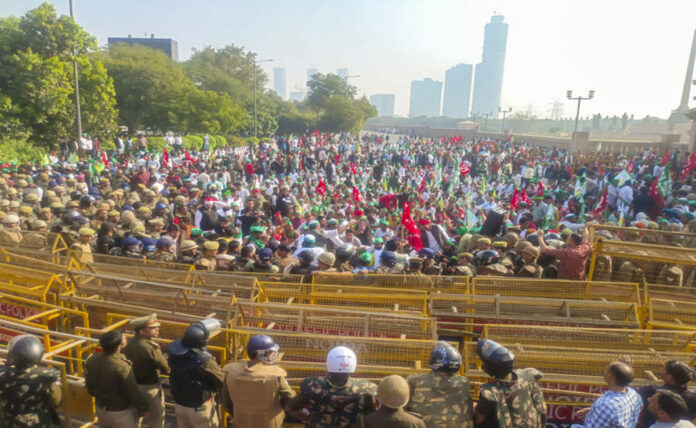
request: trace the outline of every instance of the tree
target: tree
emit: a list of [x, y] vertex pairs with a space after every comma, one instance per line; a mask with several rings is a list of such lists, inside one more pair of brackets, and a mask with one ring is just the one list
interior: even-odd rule
[[160, 132], [173, 131], [185, 133], [200, 132], [227, 134], [237, 131], [242, 126], [245, 114], [243, 110], [233, 101], [227, 93], [201, 89], [188, 76], [181, 65], [175, 62], [162, 52], [148, 47], [124, 44], [116, 44], [100, 56], [113, 80], [116, 91], [116, 98], [122, 122], [132, 131], [147, 129]]
[[80, 66], [81, 94], [85, 132], [105, 138], [110, 136], [116, 130], [116, 115], [113, 85], [101, 64], [88, 54], [97, 48], [96, 40], [82, 29], [70, 16], [58, 16], [53, 5], [45, 3], [20, 18], [12, 17], [0, 19], [0, 73], [3, 77], [0, 81], [0, 130], [23, 128], [25, 132], [20, 133], [31, 142], [46, 148], [55, 147], [60, 140], [73, 137], [75, 118], [72, 58], [76, 58]]
[[333, 132], [340, 132], [344, 131], [359, 132], [362, 128], [366, 119], [377, 115], [377, 111], [375, 107], [370, 104], [368, 100], [364, 97], [358, 100], [353, 100], [340, 95], [334, 95], [327, 100], [325, 104], [325, 109], [319, 121], [319, 125], [322, 130]]
[[355, 87], [347, 84], [346, 80], [335, 74], [326, 74], [316, 73], [308, 83], [308, 96], [306, 101], [310, 108], [317, 111], [325, 108], [329, 99], [334, 96], [341, 96], [348, 99], [354, 99], [357, 92]]

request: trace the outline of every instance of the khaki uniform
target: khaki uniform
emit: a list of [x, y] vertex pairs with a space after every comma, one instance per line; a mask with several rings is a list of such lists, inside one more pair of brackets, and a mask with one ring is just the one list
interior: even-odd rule
[[47, 237], [45, 233], [34, 232], [30, 232], [25, 235], [23, 240], [23, 244], [34, 247], [48, 247], [48, 241]]
[[149, 405], [149, 412], [148, 417], [144, 420], [149, 428], [164, 427], [164, 415], [165, 411], [164, 402], [164, 397], [159, 378], [160, 373], [167, 374], [170, 372], [169, 364], [157, 343], [137, 334], [129, 339], [127, 345], [122, 351], [125, 356], [132, 362], [138, 388], [147, 396]]
[[620, 282], [627, 282], [642, 283], [644, 278], [643, 270], [639, 268], [629, 261], [624, 261], [620, 266], [615, 278], [615, 281]]
[[196, 270], [214, 271], [216, 268], [216, 260], [214, 259], [209, 258], [205, 257], [201, 257], [196, 261], [195, 266]]
[[383, 406], [376, 411], [365, 416], [359, 414], [358, 427], [363, 428], [382, 428], [386, 427], [403, 428], [427, 428], [422, 416], [416, 413], [412, 413], [408, 412], [403, 409], [393, 409]]
[[90, 263], [94, 263], [91, 246], [89, 243], [85, 244], [79, 242], [75, 242], [77, 243], [72, 244], [70, 248], [74, 256], [79, 262], [83, 264]]
[[455, 266], [453, 274], [456, 276], [462, 276], [473, 277], [474, 273], [471, 267], [469, 266]]
[[543, 269], [536, 264], [526, 264], [519, 270], [516, 276], [518, 277], [531, 278], [536, 278], [538, 279], [542, 277], [543, 273]]
[[22, 242], [23, 236], [18, 227], [10, 228], [5, 227], [0, 230], [0, 244], [18, 244]]
[[223, 394], [226, 410], [234, 416], [234, 427], [239, 428], [280, 428], [285, 418], [284, 406], [295, 394], [286, 381], [287, 372], [278, 366], [259, 363], [251, 365], [249, 361], [243, 361], [229, 364], [223, 368], [225, 375], [225, 385], [223, 389]]
[[396, 265], [390, 267], [383, 265], [377, 268], [376, 273], [381, 274], [403, 274], [405, 269], [404, 265], [399, 263], [394, 264]]
[[657, 277], [657, 283], [667, 285], [680, 287], [683, 286], [684, 280], [684, 274], [682, 268], [676, 265], [664, 265], [660, 271]]
[[127, 360], [122, 353], [96, 353], [89, 357], [85, 364], [85, 382], [88, 393], [94, 397], [100, 427], [107, 428], [132, 428], [138, 426], [137, 415], [138, 411], [145, 412], [149, 410], [147, 399], [138, 388], [131, 362]]

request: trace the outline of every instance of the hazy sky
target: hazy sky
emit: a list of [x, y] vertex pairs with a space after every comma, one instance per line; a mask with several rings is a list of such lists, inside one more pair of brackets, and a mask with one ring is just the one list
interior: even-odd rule
[[[411, 81], [428, 77], [443, 81], [446, 69], [460, 62], [475, 63], [480, 60], [484, 28], [494, 11], [505, 15], [509, 30], [502, 99], [502, 104], [523, 111], [532, 103], [535, 114], [546, 116], [554, 99], [564, 100], [567, 88], [584, 93], [589, 89], [596, 90], [596, 98], [583, 105], [583, 116], [595, 113], [667, 116], [679, 103], [693, 33], [696, 28], [696, 0], [583, 0], [243, 0], [75, 0], [76, 19], [105, 46], [107, 36], [142, 36], [149, 33], [178, 40], [180, 60], [189, 58], [192, 48], [208, 45], [219, 47], [233, 43], [257, 52], [260, 59], [273, 58], [274, 62], [263, 66], [271, 76], [272, 67], [286, 67], [288, 75], [288, 92], [304, 85], [307, 68], [316, 67], [321, 72], [335, 72], [338, 67], [348, 67], [350, 73], [361, 76], [352, 80], [362, 94], [391, 93], [396, 94], [396, 114], [407, 115]], [[20, 15], [40, 4], [41, 0], [0, 0], [0, 15]], [[68, 0], [53, 2], [61, 13], [68, 13]], [[575, 106], [566, 102], [563, 115], [575, 115]]]

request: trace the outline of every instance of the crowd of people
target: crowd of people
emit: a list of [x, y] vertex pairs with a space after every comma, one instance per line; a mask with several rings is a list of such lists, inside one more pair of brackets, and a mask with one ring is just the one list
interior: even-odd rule
[[[60, 232], [80, 262], [93, 262], [94, 253], [193, 264], [197, 269], [311, 275], [326, 273], [374, 273], [427, 275], [489, 275], [580, 280], [586, 276], [591, 247], [585, 230], [588, 224], [627, 225], [637, 230], [695, 231], [696, 189], [691, 188], [696, 156], [678, 152], [661, 154], [654, 150], [623, 156], [606, 156], [610, 162], [577, 163], [571, 155], [555, 148], [534, 147], [523, 142], [455, 138], [429, 139], [410, 136], [321, 134], [317, 131], [301, 137], [281, 137], [250, 148], [192, 152], [177, 144], [168, 145], [162, 153], [153, 153], [128, 146], [128, 150], [96, 153], [81, 160], [53, 154], [41, 164], [5, 164], [0, 175], [0, 214], [4, 228], [0, 230], [0, 242], [42, 245], [46, 232]], [[642, 276], [659, 277], [662, 284], [689, 285], [696, 283], [696, 275], [680, 266], [664, 265], [649, 268], [630, 261], [613, 264], [611, 258], [598, 260], [595, 275], [604, 280], [639, 281]], [[601, 230], [601, 239], [617, 238], [609, 230]], [[149, 147], [142, 135], [138, 147]]]
[[[101, 350], [88, 358], [85, 364], [85, 382], [88, 393], [94, 397], [98, 426], [106, 428], [136, 428], [142, 420], [149, 427], [164, 427], [166, 418], [160, 375], [168, 375], [177, 428], [216, 428], [221, 424], [216, 405], [221, 404], [237, 428], [280, 428], [286, 420], [300, 422], [311, 428], [462, 428], [546, 428], [547, 407], [539, 381], [544, 375], [534, 368], [516, 368], [514, 354], [502, 345], [487, 339], [478, 339], [476, 351], [482, 362], [481, 370], [492, 379], [481, 386], [478, 400], [474, 403], [468, 378], [459, 375], [463, 358], [455, 347], [444, 341], [436, 342], [428, 362], [431, 372], [409, 376], [389, 375], [376, 384], [366, 379], [354, 378], [358, 363], [357, 355], [347, 346], [335, 346], [326, 356], [326, 374], [303, 379], [297, 393], [288, 385], [287, 372], [279, 365], [280, 348], [270, 336], [252, 335], [245, 347], [249, 359], [231, 363], [221, 368], [207, 349], [209, 338], [221, 325], [215, 318], [197, 321], [188, 326], [181, 338], [169, 343], [164, 352], [154, 340], [159, 336], [160, 323], [154, 314], [130, 321], [135, 334], [128, 340], [120, 330], [107, 331], [98, 338]], [[687, 388], [695, 376], [693, 367], [675, 360], [666, 361], [661, 376], [664, 384], [631, 388], [634, 375], [630, 359], [624, 358], [609, 364], [604, 373], [607, 389], [591, 406], [575, 409], [574, 418], [585, 419], [582, 425], [574, 424], [573, 428], [645, 427], [656, 428], [694, 428], [691, 422], [696, 414], [696, 393]], [[0, 422], [9, 427], [48, 427], [59, 421], [55, 410], [63, 401], [57, 370], [36, 367], [44, 352], [42, 342], [34, 335], [21, 335], [11, 340], [7, 365], [0, 367], [0, 403]]]
[[[48, 247], [59, 234], [79, 263], [94, 263], [97, 254], [193, 265], [199, 270], [302, 275], [354, 275], [385, 274], [478, 276], [483, 275], [584, 280], [593, 249], [588, 225], [626, 225], [620, 232], [598, 229], [596, 239], [625, 239], [694, 247], [687, 235], [645, 233], [641, 231], [696, 232], [696, 154], [649, 151], [583, 163], [558, 148], [544, 148], [514, 141], [365, 134], [360, 137], [316, 132], [279, 138], [248, 148], [190, 152], [180, 144], [169, 144], [162, 153], [148, 152], [146, 137], [139, 137], [138, 148], [126, 144], [113, 153], [93, 149], [77, 160], [74, 154], [51, 154], [44, 162], [0, 165], [0, 243], [32, 248]], [[205, 347], [217, 321], [195, 322], [163, 352], [156, 343], [160, 323], [152, 316], [132, 321], [135, 335], [129, 340], [118, 330], [100, 337], [101, 352], [87, 359], [85, 379], [89, 394], [95, 397], [100, 426], [131, 427], [143, 416], [149, 426], [162, 426], [165, 406], [159, 375], [169, 373], [178, 427], [218, 426], [215, 400], [222, 402], [239, 427], [280, 427], [287, 416], [313, 427], [545, 427], [546, 410], [537, 369], [515, 369], [513, 353], [493, 341], [480, 340], [477, 348], [485, 372], [495, 379], [482, 387], [479, 400], [474, 406], [467, 379], [457, 375], [462, 361], [457, 350], [445, 342], [437, 343], [430, 360], [431, 374], [408, 377], [388, 376], [378, 385], [351, 376], [357, 365], [356, 355], [346, 347], [332, 348], [327, 357], [327, 375], [305, 379], [297, 395], [287, 384], [285, 371], [277, 364], [278, 345], [268, 336], [253, 336], [246, 349], [251, 360], [220, 367]], [[696, 395], [686, 387], [694, 377], [692, 368], [675, 360], [665, 363], [662, 386], [632, 389], [633, 372], [630, 361], [615, 361], [605, 371], [608, 390], [585, 412], [585, 427], [687, 427], [696, 412]], [[10, 404], [2, 415], [20, 426], [46, 426], [61, 398], [54, 371], [35, 372], [43, 347], [30, 335], [12, 342], [7, 366], [0, 368], [0, 382], [5, 385], [29, 382], [29, 395], [16, 396], [17, 388], [0, 388], [0, 401]], [[651, 278], [662, 284], [695, 285], [695, 273], [680, 266], [598, 257], [593, 279], [636, 282]]]

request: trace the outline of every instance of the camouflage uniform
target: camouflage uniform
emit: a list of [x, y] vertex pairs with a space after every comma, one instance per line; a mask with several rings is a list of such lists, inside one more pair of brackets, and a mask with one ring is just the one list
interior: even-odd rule
[[396, 264], [390, 267], [383, 265], [377, 268], [376, 273], [381, 274], [403, 274], [405, 269], [404, 265], [399, 263], [396, 263]]
[[51, 427], [51, 409], [57, 408], [62, 403], [62, 393], [60, 387], [56, 382], [60, 376], [59, 370], [36, 367], [20, 371], [13, 367], [7, 366], [0, 366], [0, 410], [0, 426], [9, 428], [20, 427]]
[[422, 415], [428, 428], [473, 428], [473, 401], [469, 391], [469, 380], [465, 377], [432, 371], [426, 374], [412, 375], [407, 378], [411, 391], [411, 400], [407, 407], [408, 410]]
[[174, 255], [169, 251], [156, 251], [150, 258], [151, 260], [167, 262], [175, 262], [176, 259]]
[[438, 276], [442, 274], [442, 268], [440, 265], [434, 264], [429, 264], [423, 268], [423, 273], [426, 275], [431, 275]]
[[331, 384], [328, 375], [304, 379], [300, 387], [300, 398], [307, 402], [307, 407], [311, 414], [308, 428], [345, 428], [355, 426], [358, 414], [366, 414], [375, 410], [375, 398], [377, 390], [377, 385], [366, 380], [350, 378], [344, 386], [338, 387]]
[[513, 380], [507, 381], [500, 379], [496, 379], [482, 386], [480, 391], [479, 408], [493, 408], [484, 426], [494, 426], [500, 428], [544, 428], [546, 424], [546, 406], [541, 389], [536, 381], [542, 377], [542, 373], [532, 368], [518, 369], [513, 371]]

